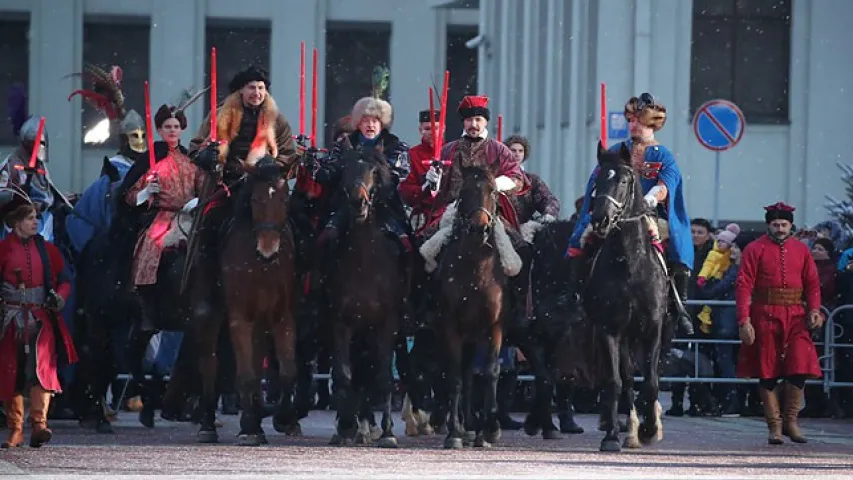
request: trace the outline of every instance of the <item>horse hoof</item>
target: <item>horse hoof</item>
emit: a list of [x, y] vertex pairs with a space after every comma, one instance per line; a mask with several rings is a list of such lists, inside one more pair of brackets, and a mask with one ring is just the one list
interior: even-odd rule
[[405, 435], [411, 437], [415, 437], [419, 436], [421, 432], [418, 426], [414, 420], [411, 421], [407, 420], [405, 424]]
[[474, 431], [466, 431], [463, 436], [463, 441], [466, 443], [472, 443], [477, 437], [477, 433]]
[[451, 437], [453, 438], [446, 438], [444, 442], [444, 449], [463, 449], [463, 440], [460, 438]]
[[108, 422], [101, 422], [100, 424], [99, 422], [95, 428], [95, 431], [100, 434], [113, 434], [114, 432], [112, 425]]
[[363, 432], [358, 432], [355, 436], [353, 442], [354, 444], [359, 445], [366, 445], [372, 442], [369, 434], [361, 433]]
[[419, 426], [419, 435], [430, 436], [436, 433], [435, 432], [432, 426], [428, 423], [424, 424]]
[[561, 436], [556, 429], [552, 430], [543, 430], [542, 433], [542, 438], [545, 440], [555, 440], [563, 438]]
[[214, 430], [212, 431], [199, 431], [197, 435], [197, 443], [207, 444], [211, 444], [218, 443], [218, 433]]
[[636, 449], [641, 447], [640, 441], [639, 441], [637, 437], [626, 437], [623, 442], [623, 447], [625, 448]]
[[600, 450], [602, 452], [621, 452], [621, 446], [618, 439], [605, 439], [601, 441]]
[[377, 442], [376, 446], [380, 448], [394, 449], [399, 447], [396, 437], [390, 436], [392, 437], [381, 437]]
[[478, 448], [491, 448], [492, 446], [491, 442], [488, 442], [483, 436], [479, 436], [475, 439], [473, 447]]
[[154, 428], [154, 412], [150, 410], [143, 409], [139, 414], [139, 422], [147, 428]]
[[261, 436], [256, 434], [239, 434], [237, 444], [240, 446], [247, 446], [256, 447], [261, 445], [262, 441]]
[[380, 438], [381, 438], [383, 434], [383, 430], [378, 426], [376, 425], [372, 425], [369, 429], [369, 437], [371, 441], [376, 441]]
[[303, 434], [301, 426], [298, 422], [296, 422], [292, 424], [288, 426], [288, 427], [284, 432], [286, 436], [302, 436]]
[[496, 443], [501, 440], [502, 433], [501, 429], [497, 429], [493, 431], [487, 431], [483, 433], [482, 438], [488, 443], [492, 443], [492, 444]]
[[535, 436], [539, 434], [540, 428], [537, 423], [532, 418], [529, 414], [525, 419], [523, 427], [525, 433], [529, 436]]
[[662, 438], [662, 429], [659, 429], [656, 424], [651, 427], [647, 427], [645, 424], [641, 424], [639, 428], [638, 433], [639, 441], [645, 444], [651, 444], [661, 440]]

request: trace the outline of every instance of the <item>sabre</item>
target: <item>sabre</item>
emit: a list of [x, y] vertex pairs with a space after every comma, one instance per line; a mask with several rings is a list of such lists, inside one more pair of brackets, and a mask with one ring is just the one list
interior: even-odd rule
[[[438, 131], [435, 132], [434, 140], [434, 159], [425, 161], [424, 164], [433, 167], [440, 168], [449, 166], [451, 161], [442, 161], [439, 159], [443, 141], [443, 136], [442, 134], [445, 130], [447, 97], [448, 93], [450, 72], [446, 69], [444, 79], [443, 92], [441, 99], [441, 107]], [[437, 196], [439, 185], [436, 185], [431, 188], [431, 194], [433, 197]], [[434, 121], [434, 111], [431, 106], [431, 121]], [[430, 95], [430, 101], [432, 104], [432, 95]]]
[[152, 133], [153, 131], [151, 117], [151, 110], [150, 99], [149, 82], [145, 80], [144, 85], [146, 127], [147, 131], [146, 133], [148, 148], [149, 168], [152, 172], [156, 162], [155, 157], [153, 136]]
[[606, 85], [603, 81], [600, 85], [600, 103], [601, 107], [600, 120], [600, 138], [602, 145], [602, 147], [606, 149], [608, 145], [607, 144], [608, 139], [607, 136], [607, 120], [606, 97]]
[[31, 154], [29, 164], [29, 170], [34, 171], [36, 170], [37, 160], [42, 138], [44, 129], [45, 121], [45, 117], [40, 117], [39, 124], [36, 135], [35, 140]]
[[218, 100], [217, 79], [217, 64], [216, 47], [211, 47], [211, 57], [210, 61], [211, 65], [211, 94], [210, 103], [211, 107], [210, 122], [210, 139], [212, 143], [217, 141], [217, 104]]
[[312, 111], [310, 145], [312, 148], [316, 148], [317, 109], [317, 101], [318, 61], [318, 50], [315, 46], [313, 49], [312, 89]]
[[300, 76], [299, 118], [299, 136], [302, 137], [305, 133], [305, 56], [305, 42], [301, 41], [300, 62]]

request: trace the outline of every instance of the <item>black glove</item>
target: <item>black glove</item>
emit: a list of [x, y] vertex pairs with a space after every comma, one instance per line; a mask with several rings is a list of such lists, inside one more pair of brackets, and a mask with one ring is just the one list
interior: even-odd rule
[[52, 290], [48, 292], [45, 301], [45, 306], [49, 309], [58, 312], [64, 308], [65, 304], [65, 300], [59, 294]]
[[207, 172], [213, 172], [217, 166], [219, 153], [219, 143], [213, 142], [204, 149], [198, 152], [198, 153], [193, 161], [198, 167]]

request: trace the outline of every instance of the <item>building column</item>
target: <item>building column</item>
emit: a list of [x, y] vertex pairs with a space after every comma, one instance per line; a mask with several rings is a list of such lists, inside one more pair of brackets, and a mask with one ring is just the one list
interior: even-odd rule
[[[188, 89], [193, 93], [206, 87], [204, 74], [205, 56], [210, 52], [203, 52], [206, 9], [202, 0], [186, 0], [178, 2], [171, 0], [153, 0], [150, 36], [150, 55], [149, 80], [152, 116], [163, 103], [176, 103], [181, 97], [181, 93]], [[206, 113], [202, 111], [204, 102], [200, 100], [187, 110], [188, 127], [182, 139], [184, 144], [188, 143]]]
[[[317, 141], [319, 146], [323, 144], [324, 123], [323, 118], [324, 90], [321, 81], [325, 72], [325, 27], [325, 11], [320, 6], [321, 2], [307, 2], [299, 0], [284, 0], [272, 3], [271, 10], [272, 27], [270, 51], [270, 76], [275, 86], [274, 97], [281, 111], [288, 120], [295, 135], [299, 133], [299, 101], [300, 43], [305, 41], [305, 93], [305, 134], [310, 134], [311, 127], [312, 73], [312, 49], [316, 47], [318, 51], [318, 98]], [[300, 28], [292, 28], [295, 22], [300, 23]]]
[[45, 128], [49, 135], [50, 172], [59, 189], [66, 192], [72, 190], [81, 191], [83, 182], [80, 161], [82, 157], [81, 100], [78, 96], [69, 102], [66, 97], [82, 83], [78, 77], [63, 77], [81, 70], [82, 60], [83, 0], [71, 0], [57, 2], [50, 0], [33, 0], [30, 20], [29, 87], [29, 109], [32, 114], [46, 117]]
[[[404, 141], [410, 144], [419, 144], [417, 113], [429, 106], [428, 88], [433, 85], [434, 79], [436, 88], [443, 88], [443, 72], [434, 71], [435, 59], [439, 53], [439, 47], [432, 40], [440, 23], [436, 9], [430, 7], [425, 1], [403, 9], [395, 9], [392, 21], [392, 29], [390, 43], [390, 99], [394, 109], [394, 132]], [[403, 92], [418, 92], [410, 97]]]

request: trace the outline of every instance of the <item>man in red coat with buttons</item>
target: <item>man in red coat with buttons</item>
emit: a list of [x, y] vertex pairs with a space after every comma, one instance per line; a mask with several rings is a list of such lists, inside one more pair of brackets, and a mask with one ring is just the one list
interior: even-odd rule
[[[432, 125], [430, 110], [419, 111], [419, 132], [421, 136], [421, 143], [409, 149], [410, 173], [399, 186], [399, 192], [403, 200], [412, 210], [412, 217], [421, 216], [422, 224], [418, 226], [419, 230], [439, 220], [445, 209], [436, 206], [435, 197], [432, 193], [437, 187], [441, 179], [444, 167], [430, 165], [435, 158], [434, 151]], [[435, 119], [439, 118], [440, 112], [435, 111]], [[443, 136], [444, 132], [439, 132], [439, 137]]]
[[[738, 377], [759, 378], [759, 388], [769, 432], [768, 442], [774, 445], [783, 443], [782, 435], [788, 436], [794, 443], [807, 443], [797, 424], [797, 417], [802, 405], [804, 385], [807, 379], [821, 376], [814, 343], [808, 330], [819, 328], [824, 321], [820, 311], [820, 284], [817, 270], [808, 246], [791, 236], [794, 208], [780, 202], [764, 208], [769, 232], [744, 248], [736, 286], [736, 308], [740, 336], [742, 343], [738, 365]], [[780, 408], [777, 388], [781, 380], [785, 409]]]

